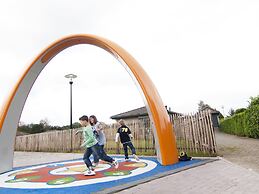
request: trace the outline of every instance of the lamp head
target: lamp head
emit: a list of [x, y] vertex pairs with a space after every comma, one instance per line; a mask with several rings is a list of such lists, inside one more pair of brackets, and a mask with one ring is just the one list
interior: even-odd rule
[[64, 78], [67, 78], [71, 80], [72, 82], [72, 79], [76, 78], [78, 76], [74, 74], [68, 74], [64, 76], [66, 77]]

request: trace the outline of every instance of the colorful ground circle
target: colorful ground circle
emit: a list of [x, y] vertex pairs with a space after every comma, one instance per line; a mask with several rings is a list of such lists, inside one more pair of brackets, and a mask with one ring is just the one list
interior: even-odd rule
[[185, 166], [190, 166], [196, 163], [200, 162], [200, 160], [194, 160], [186, 162], [180, 162], [174, 165], [167, 166], [163, 166], [158, 163], [155, 158], [149, 157], [141, 158], [140, 162], [133, 159], [130, 161], [123, 161], [125, 160], [117, 156], [116, 160], [119, 161], [119, 168], [117, 169], [113, 166], [102, 162], [95, 170], [96, 174], [95, 176], [84, 176], [83, 174], [86, 169], [86, 167], [83, 160], [77, 160], [58, 162], [49, 164], [45, 164], [26, 167], [16, 168], [9, 172], [0, 175], [0, 194], [4, 193], [13, 194], [37, 193], [44, 194], [53, 193], [57, 194], [66, 193], [89, 193], [96, 192], [101, 190], [118, 186], [145, 179], [149, 177], [153, 177], [158, 174]]
[[87, 170], [86, 166], [82, 160], [69, 161], [50, 164], [36, 166], [24, 168], [16, 170], [0, 175], [0, 183], [1, 187], [6, 188], [18, 188], [22, 189], [35, 188], [54, 188], [71, 187], [98, 183], [117, 180], [134, 176], [147, 172], [155, 168], [158, 165], [154, 162], [149, 160], [144, 159], [140, 161], [131, 160], [126, 162], [117, 158], [119, 162], [119, 168], [117, 169], [113, 166], [109, 164], [104, 163], [100, 163], [96, 168], [95, 173], [96, 171], [96, 176], [84, 176], [83, 173]]

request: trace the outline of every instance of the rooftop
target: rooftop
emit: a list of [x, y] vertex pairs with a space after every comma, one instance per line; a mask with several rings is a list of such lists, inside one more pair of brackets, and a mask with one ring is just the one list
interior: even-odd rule
[[[142, 107], [135, 109], [129, 111], [114, 115], [109, 118], [113, 119], [119, 119], [132, 118], [144, 116], [148, 116], [147, 110], [145, 106], [143, 107]], [[175, 112], [174, 112], [170, 110], [170, 107], [169, 110], [167, 110], [168, 114], [171, 115], [176, 114], [180, 114]], [[165, 106], [166, 108], [167, 109], [167, 106]]]

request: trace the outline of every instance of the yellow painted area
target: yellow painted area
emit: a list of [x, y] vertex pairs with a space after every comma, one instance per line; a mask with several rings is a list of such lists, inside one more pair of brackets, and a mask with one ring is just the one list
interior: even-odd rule
[[64, 173], [78, 172], [82, 173], [86, 171], [87, 169], [86, 165], [82, 165], [80, 166], [72, 167], [66, 168], [68, 169], [61, 172]]
[[147, 166], [147, 164], [143, 162], [136, 162], [138, 163], [127, 164], [124, 166], [129, 167], [134, 167], [143, 168]]

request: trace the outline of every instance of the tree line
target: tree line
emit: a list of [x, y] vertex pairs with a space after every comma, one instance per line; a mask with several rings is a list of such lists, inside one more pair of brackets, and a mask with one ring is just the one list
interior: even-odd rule
[[[44, 119], [39, 122], [40, 123], [34, 124], [35, 123], [28, 124], [22, 123], [24, 122], [19, 122], [18, 128], [17, 131], [24, 134], [32, 134], [45, 132], [50, 131], [61, 130], [65, 130], [70, 129], [70, 125], [60, 126], [54, 126], [50, 125], [48, 120], [46, 119]], [[80, 123], [76, 122], [74, 124], [73, 122], [72, 128], [78, 128], [80, 127]]]

